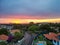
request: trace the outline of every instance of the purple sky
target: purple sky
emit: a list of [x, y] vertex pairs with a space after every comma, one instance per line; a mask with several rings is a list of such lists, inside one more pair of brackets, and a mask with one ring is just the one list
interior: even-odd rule
[[29, 16], [32, 17], [36, 17], [40, 18], [38, 17], [43, 18], [60, 18], [60, 0], [0, 0], [0, 18], [9, 18], [14, 17], [12, 18], [16, 17], [17, 19], [17, 16], [21, 16], [19, 17], [20, 19], [22, 15], [23, 16], [25, 16], [29, 18]]

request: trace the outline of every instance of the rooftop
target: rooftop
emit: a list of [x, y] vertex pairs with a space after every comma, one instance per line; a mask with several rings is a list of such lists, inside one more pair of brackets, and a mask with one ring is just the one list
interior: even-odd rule
[[1, 35], [0, 36], [0, 40], [7, 40], [8, 38], [8, 36], [3, 34]]
[[56, 34], [56, 33], [51, 32], [48, 34], [44, 34], [45, 37], [50, 40], [54, 40], [59, 41], [60, 39], [57, 37], [60, 36], [60, 33]]

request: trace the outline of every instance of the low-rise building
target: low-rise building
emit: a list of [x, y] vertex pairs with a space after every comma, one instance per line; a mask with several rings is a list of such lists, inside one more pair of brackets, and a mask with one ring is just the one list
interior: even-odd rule
[[50, 40], [51, 40], [54, 45], [60, 45], [60, 33], [56, 34], [52, 32], [48, 33], [50, 34], [44, 34], [45, 38], [46, 38]]
[[0, 27], [0, 29], [5, 28], [9, 30], [11, 30], [13, 27], [13, 25], [3, 24], [1, 24]]
[[8, 36], [3, 34], [1, 35], [0, 36], [0, 41], [6, 41], [8, 38]]

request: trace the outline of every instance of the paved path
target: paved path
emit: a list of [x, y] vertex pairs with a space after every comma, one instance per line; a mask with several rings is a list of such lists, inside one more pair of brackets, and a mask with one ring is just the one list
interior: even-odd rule
[[25, 34], [23, 38], [24, 39], [19, 40], [18, 43], [14, 44], [11, 45], [32, 45], [34, 39], [34, 35], [30, 34], [27, 32], [25, 32]]
[[24, 36], [24, 40], [21, 45], [32, 45], [33, 39], [34, 41], [34, 36], [26, 32]]

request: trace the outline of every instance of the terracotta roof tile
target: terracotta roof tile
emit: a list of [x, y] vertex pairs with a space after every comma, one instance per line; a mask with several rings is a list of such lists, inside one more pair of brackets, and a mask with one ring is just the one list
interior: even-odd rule
[[58, 37], [59, 34], [60, 36], [60, 33], [56, 34], [51, 32], [52, 33], [46, 34], [44, 34], [45, 37], [50, 40], [54, 40], [58, 41], [60, 39], [56, 38]]
[[1, 35], [0, 36], [0, 40], [7, 40], [8, 38], [9, 37], [3, 34]]
[[20, 30], [16, 29], [14, 30], [10, 30], [10, 32], [15, 33], [16, 32], [20, 32]]

